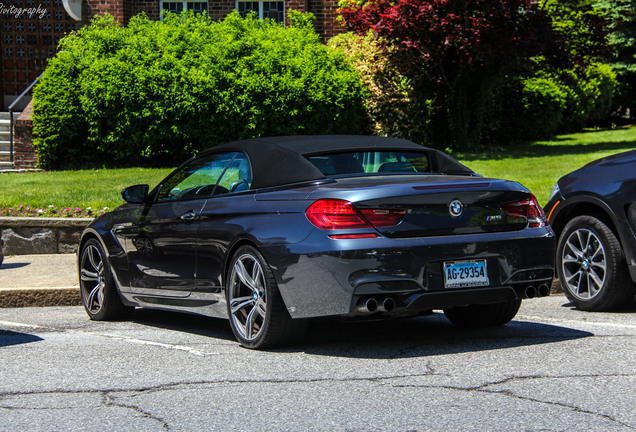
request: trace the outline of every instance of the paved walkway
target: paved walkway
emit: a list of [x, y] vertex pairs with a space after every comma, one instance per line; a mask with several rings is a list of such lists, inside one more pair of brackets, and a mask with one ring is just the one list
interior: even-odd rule
[[81, 304], [79, 289], [75, 254], [44, 254], [40, 255], [21, 255], [5, 257], [3, 263], [0, 267], [0, 307], [54, 306]]

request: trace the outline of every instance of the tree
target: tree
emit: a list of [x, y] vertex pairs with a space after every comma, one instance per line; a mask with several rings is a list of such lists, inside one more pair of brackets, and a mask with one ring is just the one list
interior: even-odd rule
[[613, 53], [612, 65], [622, 85], [621, 94], [621, 102], [632, 118], [636, 118], [636, 0], [601, 0], [598, 4], [599, 9], [603, 10], [608, 21], [607, 28], [609, 32], [608, 41]]
[[552, 29], [547, 15], [533, 0], [371, 0], [366, 3], [343, 3], [340, 12], [347, 27], [361, 35], [370, 30], [393, 48], [393, 58], [405, 75], [410, 76], [420, 98], [433, 99], [435, 108], [431, 113], [435, 127], [433, 145], [467, 148], [478, 146], [500, 119], [496, 114], [500, 87], [505, 78], [532, 66], [531, 58], [539, 54], [558, 57], [558, 41]]

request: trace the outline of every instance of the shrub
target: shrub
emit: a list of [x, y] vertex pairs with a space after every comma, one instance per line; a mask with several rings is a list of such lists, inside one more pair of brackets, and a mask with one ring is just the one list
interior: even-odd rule
[[519, 117], [520, 125], [517, 137], [526, 139], [539, 138], [547, 138], [555, 134], [562, 124], [564, 115], [567, 109], [568, 94], [558, 82], [548, 77], [537, 77], [524, 80], [522, 89], [521, 102], [523, 105], [523, 111]]
[[295, 24], [287, 27], [268, 20], [261, 21], [250, 15], [245, 19], [234, 13], [219, 22], [213, 22], [208, 16], [188, 14], [166, 16], [163, 22], [149, 20], [143, 15], [132, 18], [127, 27], [122, 27], [111, 17], [97, 18], [88, 26], [62, 40], [59, 53], [53, 58], [34, 94], [34, 142], [42, 168], [50, 169], [75, 168], [81, 167], [174, 164], [194, 152], [227, 141], [260, 136], [310, 134], [361, 133], [364, 121], [364, 90], [357, 74], [341, 51], [325, 47], [313, 29], [310, 16], [291, 13], [290, 17]]
[[391, 48], [386, 49], [382, 47], [382, 41], [377, 39], [371, 32], [361, 36], [352, 32], [336, 35], [327, 42], [330, 47], [343, 50], [358, 72], [369, 95], [365, 104], [368, 121], [368, 131], [376, 135], [389, 136], [408, 139], [418, 142], [426, 142], [428, 138], [427, 133], [430, 119], [429, 110], [425, 99], [414, 98], [412, 86], [409, 79], [402, 74], [390, 60]]
[[618, 84], [615, 75], [609, 66], [601, 63], [595, 63], [577, 73], [573, 70], [560, 71], [556, 73], [540, 72], [532, 77], [518, 80], [507, 86], [507, 101], [506, 111], [508, 112], [509, 126], [506, 134], [515, 139], [527, 140], [548, 138], [558, 132], [575, 130], [607, 120], [614, 108], [613, 97]]

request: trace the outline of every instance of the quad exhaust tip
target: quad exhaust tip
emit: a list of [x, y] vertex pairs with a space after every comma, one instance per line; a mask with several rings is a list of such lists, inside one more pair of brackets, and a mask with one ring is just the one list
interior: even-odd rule
[[356, 309], [357, 311], [362, 313], [369, 314], [377, 312], [390, 312], [395, 309], [396, 303], [394, 299], [390, 297], [386, 297], [380, 304], [375, 298], [369, 298], [365, 300], [361, 300]]
[[537, 289], [532, 285], [527, 286], [524, 293], [525, 297], [529, 299], [537, 297], [544, 297], [549, 296], [550, 292], [550, 287], [546, 284], [540, 284]]
[[537, 290], [534, 286], [530, 285], [526, 287], [525, 292], [525, 297], [530, 299], [536, 297], [537, 295]]

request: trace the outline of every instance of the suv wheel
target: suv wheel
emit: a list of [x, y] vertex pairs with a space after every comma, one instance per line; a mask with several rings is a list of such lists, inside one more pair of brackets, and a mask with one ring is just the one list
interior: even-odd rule
[[557, 248], [557, 267], [558, 275], [566, 296], [578, 309], [590, 311], [603, 311], [615, 309], [622, 306], [626, 306], [634, 296], [634, 285], [630, 277], [621, 245], [613, 231], [603, 221], [593, 216], [586, 215], [575, 217], [566, 225], [560, 237]]

